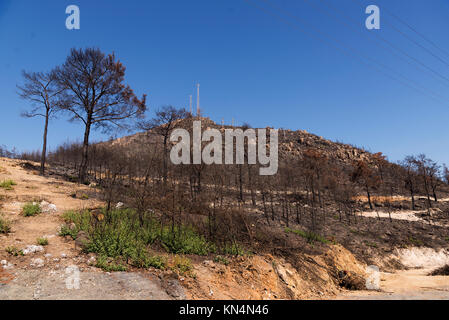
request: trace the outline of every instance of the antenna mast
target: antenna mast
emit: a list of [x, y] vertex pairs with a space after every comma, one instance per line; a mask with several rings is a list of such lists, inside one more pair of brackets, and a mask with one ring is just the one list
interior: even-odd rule
[[193, 114], [192, 103], [192, 95], [189, 96], [190, 100], [190, 106], [189, 104], [190, 108], [191, 109], [189, 109], [191, 114]]
[[197, 83], [197, 116], [200, 117], [200, 85], [201, 84]]

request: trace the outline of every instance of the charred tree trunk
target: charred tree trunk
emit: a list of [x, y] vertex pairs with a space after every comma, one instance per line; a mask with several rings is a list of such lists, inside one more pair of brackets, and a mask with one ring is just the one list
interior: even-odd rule
[[92, 117], [90, 114], [86, 123], [85, 131], [84, 136], [82, 152], [82, 159], [80, 168], [79, 173], [79, 182], [81, 183], [85, 183], [86, 181], [87, 175], [88, 159], [89, 139], [92, 122]]
[[47, 144], [48, 122], [49, 124], [49, 111], [47, 107], [46, 113], [44, 130], [43, 139], [43, 145], [41, 158], [40, 171], [41, 175], [44, 175], [45, 173], [46, 154]]

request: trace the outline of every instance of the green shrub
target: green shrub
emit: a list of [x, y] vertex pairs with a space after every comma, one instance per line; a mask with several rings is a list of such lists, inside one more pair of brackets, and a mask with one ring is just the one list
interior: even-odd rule
[[71, 229], [69, 226], [65, 225], [63, 225], [60, 230], [59, 233], [59, 235], [64, 237], [66, 236], [70, 236], [74, 240], [76, 239], [78, 232], [75, 231], [75, 229]]
[[290, 233], [290, 232], [298, 235], [304, 238], [310, 243], [319, 242], [325, 244], [330, 244], [331, 242], [322, 236], [318, 234], [314, 233], [310, 231], [294, 230], [295, 229], [286, 228], [285, 231], [286, 233]]
[[[62, 217], [66, 223], [66, 224], [62, 226], [59, 235], [62, 236], [71, 236], [74, 241], [77, 236], [79, 231], [84, 231], [89, 235], [93, 228], [92, 221], [92, 216], [89, 211], [78, 212], [71, 210], [63, 213]], [[70, 228], [67, 224], [71, 224], [73, 223], [74, 227]]]
[[47, 238], [38, 238], [37, 240], [37, 244], [43, 246], [47, 246], [48, 244], [49, 243]]
[[0, 183], [0, 188], [2, 188], [9, 191], [12, 190], [13, 190], [13, 186], [17, 185], [13, 180], [7, 179], [9, 180], [5, 180]]
[[[133, 209], [116, 209], [109, 212], [103, 211], [104, 217], [101, 221], [95, 220], [89, 211], [80, 212], [68, 211], [63, 214], [66, 225], [61, 226], [60, 236], [70, 236], [75, 240], [79, 231], [84, 231], [90, 238], [83, 249], [85, 253], [96, 253], [100, 257], [97, 261], [97, 266], [105, 270], [120, 271], [125, 268], [128, 264], [138, 268], [147, 268], [152, 267], [164, 270], [167, 266], [167, 260], [160, 256], [152, 256], [149, 252], [149, 247], [154, 244], [164, 247], [169, 253], [180, 254], [186, 254], [207, 255], [216, 251], [216, 246], [208, 241], [195, 231], [193, 227], [183, 225], [179, 226], [161, 226], [160, 222], [150, 217], [145, 218], [142, 225], [137, 214]], [[189, 266], [180, 264], [176, 267], [181, 270], [186, 270]], [[242, 249], [234, 249], [229, 252], [242, 252]]]
[[22, 212], [25, 217], [35, 216], [41, 213], [41, 209], [39, 204], [35, 203], [28, 203], [24, 205], [22, 209]]
[[11, 231], [10, 222], [6, 220], [0, 216], [0, 234], [7, 234]]
[[9, 246], [11, 247], [8, 247], [4, 250], [9, 254], [15, 256], [20, 256], [18, 255], [22, 256], [24, 255], [22, 250], [20, 250], [17, 248], [13, 246]]
[[221, 253], [225, 255], [240, 256], [250, 255], [250, 252], [248, 251], [238, 243], [235, 242], [231, 244], [226, 244], [220, 249]]
[[170, 253], [181, 254], [193, 254], [205, 256], [216, 251], [215, 245], [207, 241], [204, 237], [200, 235], [196, 232], [191, 227], [187, 226], [175, 226], [174, 228], [168, 227], [163, 228], [161, 241], [163, 245]]
[[166, 269], [167, 263], [166, 258], [162, 256], [158, 256], [156, 255], [150, 257], [148, 263], [149, 261], [149, 267], [154, 267], [154, 268], [163, 270]]
[[122, 263], [115, 260], [109, 257], [105, 256], [99, 256], [97, 260], [96, 267], [103, 269], [104, 271], [111, 272], [120, 272], [127, 271], [127, 267]]
[[191, 261], [191, 260], [184, 256], [175, 255], [173, 259], [172, 265], [172, 269], [176, 272], [178, 272], [181, 274], [189, 274], [192, 272], [193, 268]]

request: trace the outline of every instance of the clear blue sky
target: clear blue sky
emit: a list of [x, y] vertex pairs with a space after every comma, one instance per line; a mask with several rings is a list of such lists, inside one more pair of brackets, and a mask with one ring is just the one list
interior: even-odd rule
[[[1, 128], [0, 143], [23, 150], [38, 149], [41, 143], [42, 121], [20, 118], [20, 113], [28, 104], [17, 97], [15, 85], [21, 82], [20, 70], [45, 71], [63, 62], [72, 47], [96, 46], [108, 53], [113, 51], [127, 67], [126, 80], [138, 94], [148, 93], [150, 111], [162, 105], [187, 106], [189, 94], [193, 94], [195, 81], [201, 82], [201, 104], [205, 114], [219, 122], [223, 117], [228, 124], [234, 117], [238, 124], [246, 121], [255, 127], [273, 126], [277, 128], [304, 129], [330, 139], [342, 141], [365, 147], [374, 152], [382, 151], [394, 162], [408, 154], [424, 153], [442, 163], [449, 162], [449, 82], [440, 81], [402, 61], [377, 42], [373, 33], [378, 33], [417, 59], [449, 78], [449, 67], [403, 37], [387, 25], [389, 21], [449, 63], [449, 56], [429, 45], [415, 34], [382, 11], [384, 8], [400, 17], [449, 52], [449, 1], [445, 0], [373, 0], [322, 0], [340, 9], [358, 24], [348, 20], [350, 27], [318, 10], [311, 2], [324, 9], [320, 0], [271, 0], [276, 4], [337, 40], [378, 61], [440, 94], [446, 102], [438, 102], [398, 82], [344, 54], [313, 36], [309, 36], [241, 0], [160, 0], [149, 1], [77, 0], [65, 1], [0, 0], [0, 88]], [[83, 129], [81, 124], [71, 124], [61, 118], [51, 123], [48, 142], [52, 148], [65, 141], [81, 139]], [[81, 31], [70, 31], [65, 28], [65, 7], [71, 4], [79, 5], [81, 12]], [[381, 31], [368, 31], [364, 26], [368, 4], [377, 4], [381, 9]], [[96, 132], [94, 139], [108, 138]]]

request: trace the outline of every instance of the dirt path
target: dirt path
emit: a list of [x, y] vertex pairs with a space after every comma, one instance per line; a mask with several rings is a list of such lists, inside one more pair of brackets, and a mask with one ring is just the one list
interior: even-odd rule
[[375, 291], [364, 291], [343, 293], [334, 298], [338, 300], [417, 300], [449, 299], [449, 277], [445, 276], [427, 276], [431, 269], [414, 269], [405, 271], [399, 271], [395, 273], [381, 273], [381, 289], [379, 292]]
[[25, 271], [21, 270], [15, 273], [13, 280], [7, 284], [0, 284], [0, 300], [114, 300], [118, 299], [125, 300], [165, 300], [174, 299], [166, 291], [161, 289], [161, 284], [160, 279], [137, 273], [123, 273], [80, 272], [79, 276], [79, 287], [74, 284], [65, 268], [61, 270], [29, 270]]

